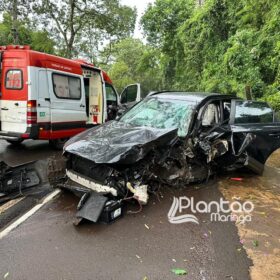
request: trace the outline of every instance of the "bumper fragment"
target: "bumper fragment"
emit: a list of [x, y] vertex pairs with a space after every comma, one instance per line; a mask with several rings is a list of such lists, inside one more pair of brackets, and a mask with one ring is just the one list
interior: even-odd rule
[[117, 190], [108, 186], [99, 184], [93, 181], [89, 178], [85, 176], [82, 176], [76, 172], [72, 170], [66, 170], [66, 174], [70, 180], [71, 180], [89, 189], [98, 193], [107, 194], [112, 194], [113, 196], [117, 196]]

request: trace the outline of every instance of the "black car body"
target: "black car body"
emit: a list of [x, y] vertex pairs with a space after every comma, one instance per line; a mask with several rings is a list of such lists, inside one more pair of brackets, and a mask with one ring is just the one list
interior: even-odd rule
[[215, 94], [178, 92], [159, 92], [149, 96], [134, 106], [119, 119], [91, 129], [76, 136], [67, 142], [64, 149], [64, 154], [67, 158], [67, 176], [81, 187], [104, 195], [122, 199], [132, 192], [141, 203], [147, 203], [147, 195], [142, 193], [156, 191], [160, 185], [183, 186], [191, 182], [202, 181], [220, 170], [233, 170], [246, 167], [256, 173], [261, 174], [265, 163], [270, 154], [280, 147], [280, 124], [275, 119], [273, 110], [264, 102], [242, 100], [234, 96]]

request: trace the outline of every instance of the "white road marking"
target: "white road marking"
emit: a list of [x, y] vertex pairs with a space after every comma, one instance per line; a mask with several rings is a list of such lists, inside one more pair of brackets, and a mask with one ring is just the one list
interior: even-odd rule
[[0, 233], [0, 240], [7, 235], [30, 217], [39, 210], [39, 209], [50, 201], [60, 193], [61, 191], [60, 189], [56, 189], [42, 200], [42, 202], [33, 207], [33, 208], [26, 213], [2, 231]]

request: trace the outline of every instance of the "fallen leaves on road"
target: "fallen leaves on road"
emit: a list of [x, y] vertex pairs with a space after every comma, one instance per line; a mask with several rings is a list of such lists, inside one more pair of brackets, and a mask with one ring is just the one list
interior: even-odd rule
[[4, 275], [4, 279], [5, 279], [9, 276], [9, 272], [8, 272]]
[[258, 247], [259, 245], [259, 244], [258, 240], [253, 240], [252, 243], [254, 247]]
[[150, 228], [146, 223], [145, 226], [147, 229], [151, 229]]

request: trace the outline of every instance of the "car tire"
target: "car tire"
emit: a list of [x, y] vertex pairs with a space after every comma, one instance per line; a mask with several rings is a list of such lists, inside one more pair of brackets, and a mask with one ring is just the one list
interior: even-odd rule
[[6, 140], [8, 143], [15, 146], [20, 144], [25, 140], [21, 138], [20, 139], [14, 140]]
[[50, 145], [55, 149], [58, 150], [62, 150], [63, 148], [63, 147], [68, 140], [70, 138], [60, 138], [58, 139], [53, 139], [49, 141]]

